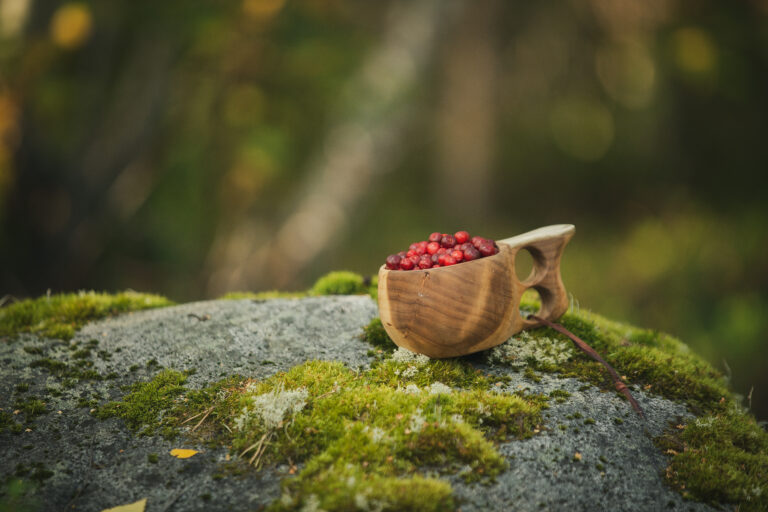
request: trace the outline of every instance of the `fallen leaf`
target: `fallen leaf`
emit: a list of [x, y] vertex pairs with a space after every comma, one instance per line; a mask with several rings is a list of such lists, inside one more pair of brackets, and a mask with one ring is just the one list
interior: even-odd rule
[[184, 459], [189, 458], [200, 452], [196, 450], [190, 449], [174, 449], [170, 451], [170, 455], [171, 455], [180, 459]]
[[582, 454], [578, 452], [575, 452], [573, 458], [573, 459], [577, 461], [581, 461], [582, 459]]
[[146, 498], [136, 502], [107, 509], [106, 509], [101, 512], [143, 512], [145, 511], [147, 499]]

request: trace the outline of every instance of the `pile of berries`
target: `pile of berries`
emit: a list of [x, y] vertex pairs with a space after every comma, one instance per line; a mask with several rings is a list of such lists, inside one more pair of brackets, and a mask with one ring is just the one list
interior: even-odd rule
[[499, 248], [493, 240], [477, 236], [471, 237], [467, 231], [458, 231], [454, 235], [436, 232], [431, 234], [427, 241], [415, 242], [409, 246], [409, 250], [390, 255], [386, 259], [386, 267], [390, 270], [417, 270], [448, 266], [493, 255], [499, 253]]

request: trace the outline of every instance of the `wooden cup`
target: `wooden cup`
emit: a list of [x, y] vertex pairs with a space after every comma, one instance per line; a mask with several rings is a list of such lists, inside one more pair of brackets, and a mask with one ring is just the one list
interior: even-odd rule
[[[521, 330], [538, 326], [537, 322], [523, 318], [519, 311], [521, 297], [524, 291], [530, 288], [537, 290], [541, 298], [541, 308], [537, 315], [548, 320], [555, 320], [567, 310], [569, 301], [560, 275], [560, 261], [564, 248], [575, 232], [574, 225], [561, 224], [548, 226], [497, 242], [500, 250], [498, 254], [453, 266], [411, 271], [391, 271], [382, 266], [379, 271], [378, 298], [380, 317], [385, 330], [397, 345], [433, 358], [445, 358], [469, 354], [499, 345]], [[533, 257], [534, 266], [530, 275], [522, 283], [517, 277], [515, 270], [515, 257], [520, 249], [527, 249]]]

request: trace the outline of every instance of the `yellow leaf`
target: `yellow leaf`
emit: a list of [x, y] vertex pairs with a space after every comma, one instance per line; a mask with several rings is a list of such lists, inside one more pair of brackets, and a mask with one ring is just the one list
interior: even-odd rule
[[199, 452], [197, 450], [189, 449], [174, 449], [170, 451], [170, 455], [171, 455], [180, 459], [184, 459], [189, 458], [193, 456]]
[[147, 500], [146, 498], [133, 503], [119, 506], [103, 510], [102, 512], [144, 512], [146, 505]]

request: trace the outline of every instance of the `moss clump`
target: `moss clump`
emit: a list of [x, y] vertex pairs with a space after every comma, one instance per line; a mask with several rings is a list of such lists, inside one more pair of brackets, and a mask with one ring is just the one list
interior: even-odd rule
[[163, 413], [169, 410], [175, 405], [175, 401], [185, 390], [184, 385], [187, 376], [180, 372], [172, 370], [163, 370], [154, 377], [151, 381], [136, 383], [130, 387], [130, 392], [121, 402], [110, 402], [97, 409], [94, 415], [99, 418], [104, 419], [114, 417], [122, 418], [131, 430], [141, 435], [150, 435], [159, 431], [166, 436], [173, 436], [174, 430], [169, 428], [173, 423], [171, 418], [162, 418]]
[[10, 305], [0, 310], [0, 336], [11, 336], [25, 332], [36, 333], [50, 338], [71, 339], [76, 331], [86, 323], [96, 319], [119, 313], [171, 305], [172, 303], [163, 297], [156, 295], [136, 293], [131, 291], [115, 294], [108, 294], [82, 291], [78, 293], [62, 294], [24, 300]]
[[37, 417], [47, 412], [45, 402], [35, 397], [29, 397], [25, 400], [18, 400], [13, 404], [14, 409], [23, 413], [27, 422], [34, 420]]
[[[561, 324], [588, 343], [610, 363], [628, 382], [641, 385], [646, 391], [674, 400], [682, 400], [699, 418], [686, 425], [670, 429], [656, 441], [672, 457], [666, 473], [667, 480], [687, 497], [715, 504], [736, 504], [740, 510], [768, 510], [768, 434], [757, 425], [753, 417], [739, 407], [721, 374], [704, 361], [692, 354], [682, 342], [669, 335], [616, 322], [588, 312], [566, 313], [560, 320]], [[606, 389], [612, 389], [611, 383], [602, 367], [580, 352], [574, 352], [573, 356], [556, 364], [540, 360], [528, 361], [534, 369], [582, 379]], [[535, 343], [542, 338], [568, 340], [552, 329], [536, 329], [529, 332], [529, 342]], [[538, 303], [525, 305], [530, 310], [536, 310]], [[623, 424], [623, 420], [617, 417], [612, 420], [617, 425]]]
[[393, 352], [397, 349], [397, 345], [393, 342], [384, 329], [381, 320], [377, 317], [372, 320], [367, 326], [363, 327], [363, 333], [362, 338], [376, 348], [388, 354]]
[[656, 440], [657, 444], [673, 457], [666, 473], [667, 480], [686, 497], [718, 504], [735, 504], [740, 511], [759, 511], [768, 510], [768, 433], [758, 426], [752, 417], [733, 405], [720, 413], [703, 416], [685, 425], [683, 429], [673, 428]]
[[[493, 438], [528, 437], [538, 422], [541, 404], [518, 396], [492, 393], [489, 381], [468, 366], [456, 362], [387, 360], [366, 373], [355, 374], [339, 363], [316, 362], [306, 363], [262, 382], [245, 382], [236, 409], [231, 410], [232, 448], [256, 461], [249, 448], [257, 449], [260, 441], [268, 442], [261, 454], [262, 461], [274, 463], [286, 460], [306, 460], [306, 466], [296, 478], [285, 483], [283, 499], [272, 506], [273, 511], [308, 505], [314, 495], [322, 508], [328, 510], [345, 510], [364, 499], [390, 510], [422, 510], [426, 502], [418, 499], [413, 508], [406, 500], [426, 494], [443, 506], [450, 503], [450, 488], [432, 478], [404, 478], [426, 470], [451, 474], [465, 468], [463, 476], [469, 481], [495, 476], [505, 468], [504, 461], [484, 434]], [[301, 393], [303, 405], [277, 422], [262, 414], [272, 406], [265, 403], [285, 401], [288, 391]], [[395, 487], [409, 491], [397, 495], [380, 493], [377, 489]]]
[[[110, 405], [105, 410], [122, 412], [136, 406], [141, 414], [120, 414], [127, 418], [140, 417], [133, 425], [146, 425], [162, 412], [167, 426], [195, 425], [194, 435], [211, 443], [230, 445], [233, 453], [254, 465], [305, 462], [304, 468], [297, 476], [284, 482], [283, 497], [271, 505], [270, 510], [289, 510], [316, 505], [325, 510], [351, 510], [363, 503], [382, 510], [446, 510], [454, 507], [450, 484], [427, 475], [458, 472], [468, 481], [491, 479], [505, 468], [504, 458], [495, 450], [494, 441], [530, 437], [541, 420], [540, 410], [547, 403], [545, 397], [503, 394], [492, 391], [492, 381], [462, 361], [429, 360], [423, 356], [398, 352], [391, 358], [375, 363], [373, 368], [362, 373], [349, 370], [342, 363], [311, 361], [259, 382], [235, 376], [204, 389], [187, 393], [183, 403], [171, 399], [138, 408], [149, 388], [139, 387], [120, 404]], [[180, 397], [182, 380], [172, 381], [173, 397]]]
[[90, 361], [78, 360], [72, 367], [66, 363], [49, 358], [43, 358], [31, 362], [29, 365], [32, 368], [42, 368], [46, 370], [53, 376], [63, 380], [66, 387], [71, 387], [81, 380], [102, 380], [105, 378], [95, 370], [91, 369], [83, 369], [94, 364]]
[[327, 274], [316, 281], [309, 293], [316, 296], [327, 295], [347, 295], [367, 293], [367, 288], [364, 284], [364, 280], [361, 275], [347, 271], [336, 271]]
[[369, 279], [353, 272], [345, 271], [334, 271], [320, 277], [310, 289], [306, 291], [287, 292], [275, 290], [259, 292], [249, 292], [237, 291], [228, 293], [219, 298], [233, 300], [247, 299], [256, 300], [265, 300], [279, 298], [302, 298], [310, 296], [339, 295], [368, 294], [373, 298], [377, 299], [378, 281], [377, 275]]

